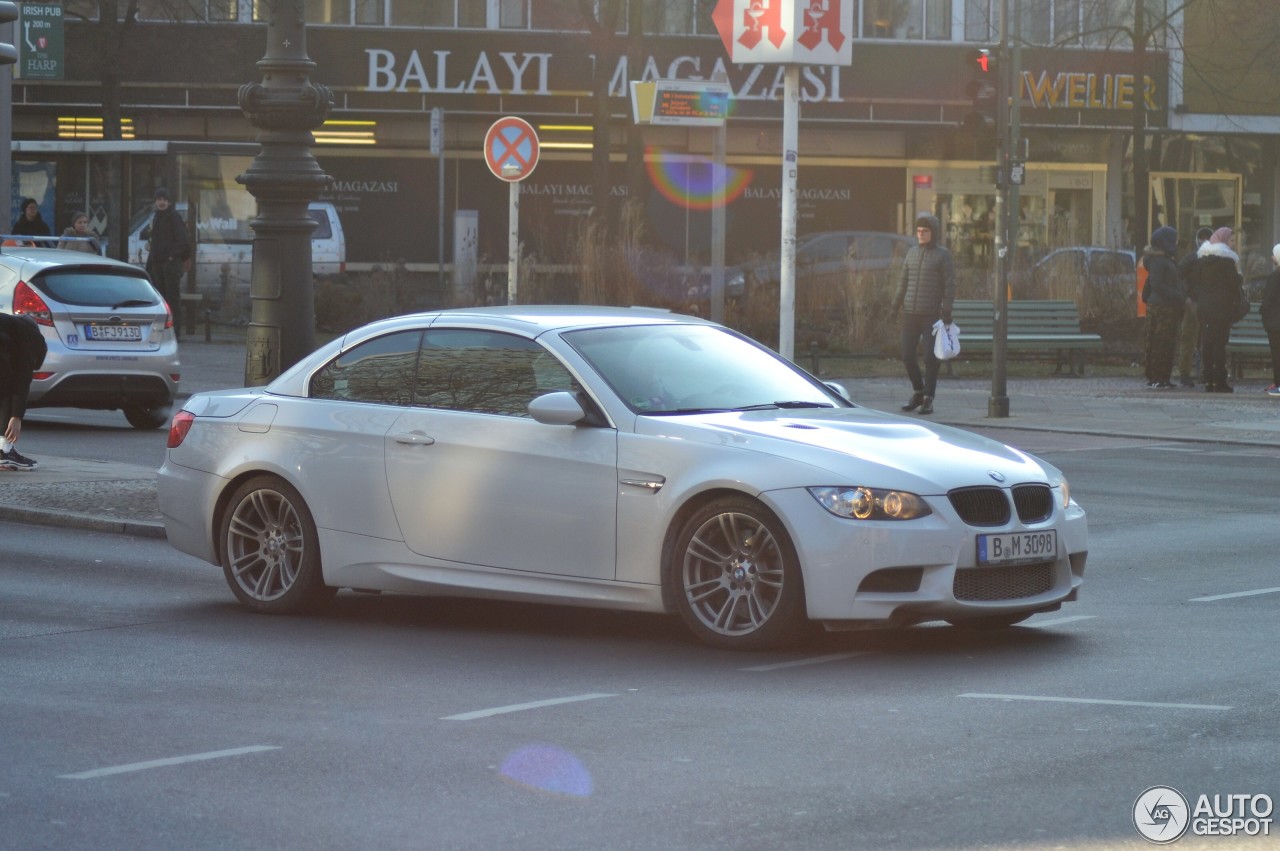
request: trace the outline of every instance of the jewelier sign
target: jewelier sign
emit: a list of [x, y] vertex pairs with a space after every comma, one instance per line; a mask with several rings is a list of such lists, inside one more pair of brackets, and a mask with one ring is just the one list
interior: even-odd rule
[[20, 15], [17, 25], [16, 41], [19, 53], [19, 60], [15, 67], [15, 77], [30, 80], [35, 79], [58, 80], [63, 79], [64, 65], [64, 23], [62, 5], [53, 3], [23, 3], [20, 7]]

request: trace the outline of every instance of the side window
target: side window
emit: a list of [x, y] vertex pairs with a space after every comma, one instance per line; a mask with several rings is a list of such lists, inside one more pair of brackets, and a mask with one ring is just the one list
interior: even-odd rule
[[394, 333], [368, 341], [336, 357], [313, 376], [310, 385], [311, 398], [330, 399], [402, 406], [409, 406], [414, 385], [414, 373], [422, 331], [415, 330]]
[[418, 406], [498, 415], [528, 417], [527, 406], [532, 399], [549, 392], [573, 389], [572, 377], [558, 360], [534, 341], [499, 332], [459, 329], [437, 329], [427, 331], [422, 345], [418, 368], [417, 391], [414, 404]]

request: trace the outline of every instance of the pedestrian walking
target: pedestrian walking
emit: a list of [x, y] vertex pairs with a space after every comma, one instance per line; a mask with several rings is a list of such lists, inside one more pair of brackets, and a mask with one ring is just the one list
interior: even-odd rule
[[1259, 309], [1262, 323], [1268, 337], [1272, 369], [1272, 383], [1265, 391], [1268, 396], [1280, 397], [1280, 243], [1273, 247], [1272, 258], [1274, 267], [1266, 281], [1263, 297]]
[[1171, 378], [1176, 345], [1186, 298], [1175, 257], [1178, 235], [1173, 227], [1161, 226], [1152, 233], [1151, 244], [1145, 248], [1141, 261], [1147, 273], [1147, 281], [1144, 291], [1144, 299], [1147, 305], [1144, 347], [1147, 387], [1151, 389], [1173, 389]]
[[101, 255], [101, 247], [94, 232], [89, 229], [89, 216], [83, 212], [76, 212], [73, 218], [72, 226], [65, 228], [57, 245], [58, 249], [74, 250]]
[[154, 213], [150, 226], [141, 233], [142, 238], [149, 240], [149, 252], [146, 264], [146, 270], [159, 291], [167, 302], [173, 318], [175, 337], [179, 334], [181, 326], [181, 282], [191, 255], [186, 224], [181, 216], [172, 206], [170, 194], [166, 188], [158, 188], [154, 195]]
[[47, 345], [37, 323], [30, 316], [0, 313], [0, 423], [4, 430], [0, 442], [0, 471], [33, 470], [38, 463], [19, 453], [15, 445], [20, 437], [33, 373], [41, 366], [47, 353]]
[[1210, 239], [1197, 251], [1198, 299], [1202, 360], [1206, 392], [1232, 393], [1234, 388], [1228, 384], [1226, 360], [1226, 347], [1238, 302], [1242, 279], [1240, 271], [1240, 259], [1234, 248], [1235, 236], [1231, 228], [1221, 227], [1214, 231]]
[[[939, 220], [930, 213], [917, 216], [915, 224], [916, 245], [909, 249], [902, 264], [892, 310], [895, 316], [901, 311], [901, 358], [913, 389], [912, 398], [900, 409], [906, 412], [917, 411], [923, 415], [932, 414], [940, 363], [934, 353], [932, 333], [934, 324], [940, 319], [950, 325], [955, 292], [955, 274], [951, 252], [939, 244], [941, 229]], [[918, 349], [922, 339], [925, 345], [925, 370], [922, 377], [918, 357]]]
[[20, 204], [20, 213], [10, 229], [10, 233], [14, 235], [22, 235], [50, 237], [52, 233], [51, 229], [42, 217], [38, 203], [34, 198], [23, 198]]
[[1178, 335], [1178, 369], [1180, 386], [1188, 388], [1195, 386], [1197, 376], [1201, 374], [1201, 356], [1199, 336], [1199, 322], [1197, 302], [1198, 294], [1198, 278], [1197, 253], [1200, 247], [1210, 239], [1214, 230], [1204, 226], [1196, 231], [1194, 247], [1179, 262], [1179, 271], [1187, 297], [1184, 306], [1183, 316]]

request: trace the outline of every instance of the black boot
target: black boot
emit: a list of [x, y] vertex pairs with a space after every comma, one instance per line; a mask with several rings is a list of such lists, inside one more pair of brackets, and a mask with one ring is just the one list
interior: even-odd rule
[[922, 391], [915, 391], [907, 403], [901, 406], [901, 410], [905, 412], [910, 412], [915, 410], [920, 407], [926, 398]]
[[934, 413], [933, 401], [933, 397], [929, 396], [923, 396], [922, 401], [919, 407], [919, 414], [924, 415], [928, 415]]

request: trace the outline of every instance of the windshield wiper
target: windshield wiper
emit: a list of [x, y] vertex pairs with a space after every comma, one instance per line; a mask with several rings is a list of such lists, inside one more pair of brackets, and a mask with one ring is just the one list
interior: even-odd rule
[[154, 306], [155, 302], [150, 300], [134, 298], [136, 299], [128, 299], [114, 305], [109, 309], [114, 310], [124, 307]]
[[797, 409], [820, 408], [833, 408], [834, 404], [823, 402], [794, 400], [790, 401], [783, 400], [774, 402], [743, 406], [732, 409], [739, 412], [774, 409]]

